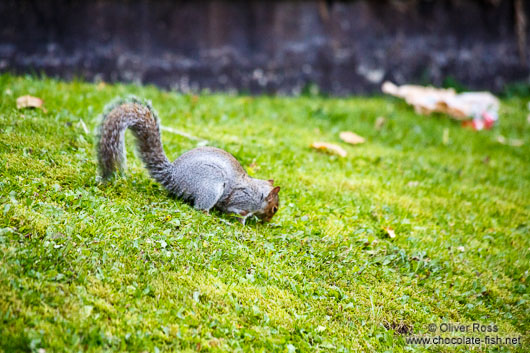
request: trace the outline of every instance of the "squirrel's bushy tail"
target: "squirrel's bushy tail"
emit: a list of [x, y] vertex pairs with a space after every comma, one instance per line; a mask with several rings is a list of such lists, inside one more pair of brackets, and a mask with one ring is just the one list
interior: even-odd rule
[[172, 165], [165, 155], [160, 137], [159, 120], [156, 113], [149, 103], [140, 100], [134, 97], [120, 99], [107, 106], [103, 115], [99, 130], [99, 136], [97, 148], [97, 153], [101, 175], [103, 179], [109, 179], [118, 170], [122, 170], [125, 166], [126, 161], [124, 139], [126, 128], [130, 128], [136, 138], [137, 147], [142, 160], [152, 177], [166, 187], [171, 183], [172, 173]]

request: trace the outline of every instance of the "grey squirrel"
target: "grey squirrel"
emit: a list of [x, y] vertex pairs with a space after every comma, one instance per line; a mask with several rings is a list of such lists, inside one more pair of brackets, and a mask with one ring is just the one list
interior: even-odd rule
[[207, 213], [214, 207], [226, 213], [238, 214], [243, 225], [248, 217], [254, 215], [264, 221], [270, 221], [278, 209], [280, 186], [273, 186], [273, 180], [261, 180], [250, 177], [235, 158], [224, 150], [212, 147], [199, 147], [184, 153], [172, 163], [168, 159], [163, 149], [160, 133], [158, 116], [150, 104], [133, 97], [115, 101], [105, 109], [99, 129], [97, 152], [101, 176], [105, 180], [111, 178], [117, 170], [123, 170], [126, 161], [125, 154], [124, 133], [127, 128], [131, 129], [136, 139], [139, 154], [151, 176], [172, 194], [189, 203], [195, 208]]

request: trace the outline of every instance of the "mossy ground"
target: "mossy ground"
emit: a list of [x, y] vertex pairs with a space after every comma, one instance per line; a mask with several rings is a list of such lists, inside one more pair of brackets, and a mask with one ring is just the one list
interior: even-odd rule
[[[3, 75], [0, 83], [0, 351], [150, 351], [337, 351], [341, 352], [466, 351], [528, 351], [530, 328], [530, 125], [527, 121], [527, 100], [516, 98], [503, 101], [499, 125], [490, 131], [473, 132], [442, 116], [423, 117], [415, 114], [403, 102], [389, 98], [255, 97], [220, 95], [185, 95], [130, 85], [99, 85]], [[99, 114], [112, 98], [130, 93], [151, 100], [165, 126], [186, 131], [232, 153], [254, 177], [273, 178], [281, 188], [281, 208], [271, 224], [239, 224], [231, 217], [218, 214], [208, 216], [173, 198], [151, 180], [134, 153], [129, 134], [128, 172], [109, 184], [98, 184], [94, 134]], [[405, 344], [409, 334], [428, 335], [428, 323], [496, 324], [498, 337], [524, 337], [520, 346], [417, 346]], [[340, 143], [338, 132], [349, 129], [367, 138], [367, 143], [357, 146], [342, 145], [348, 152], [346, 159], [323, 154], [307, 147], [316, 140]], [[196, 146], [197, 142], [163, 130], [162, 138], [170, 160]], [[47, 110], [16, 110], [15, 98], [27, 94], [43, 98]], [[501, 144], [497, 141], [498, 135], [525, 142], [521, 147]], [[373, 126], [379, 115], [388, 119], [380, 131]], [[389, 238], [383, 227], [395, 228], [396, 238]]]

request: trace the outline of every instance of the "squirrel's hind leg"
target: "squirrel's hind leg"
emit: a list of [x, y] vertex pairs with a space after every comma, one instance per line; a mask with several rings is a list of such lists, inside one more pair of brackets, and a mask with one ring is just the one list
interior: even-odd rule
[[223, 183], [217, 183], [204, 185], [200, 188], [200, 192], [196, 196], [194, 202], [194, 207], [195, 209], [208, 212], [215, 206], [221, 197], [224, 191], [224, 187]]

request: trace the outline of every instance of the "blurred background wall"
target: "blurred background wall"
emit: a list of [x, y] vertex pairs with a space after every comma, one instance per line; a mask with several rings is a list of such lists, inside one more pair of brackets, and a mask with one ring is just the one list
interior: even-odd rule
[[383, 79], [401, 83], [461, 84], [468, 88], [500, 91], [508, 82], [530, 82], [528, 37], [530, 33], [528, 22], [530, 3], [526, 0], [465, 0], [311, 1], [174, 1], [164, 0], [118, 1], [106, 0], [78, 1], [40, 0], [1, 0], [0, 5], [0, 72], [36, 72], [64, 78], [81, 77], [94, 80], [153, 83], [163, 87], [185, 91], [205, 89], [242, 92], [296, 94], [318, 86], [321, 92], [340, 95], [378, 92]]

